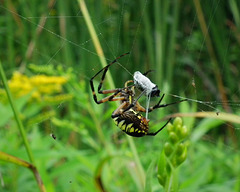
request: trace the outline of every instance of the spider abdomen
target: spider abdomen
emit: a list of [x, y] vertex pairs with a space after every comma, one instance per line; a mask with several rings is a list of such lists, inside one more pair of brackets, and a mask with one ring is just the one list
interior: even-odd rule
[[122, 131], [131, 136], [137, 137], [141, 137], [145, 135], [147, 135], [149, 128], [149, 124], [148, 126], [149, 121], [139, 113], [131, 109], [114, 118], [113, 119], [115, 123]]

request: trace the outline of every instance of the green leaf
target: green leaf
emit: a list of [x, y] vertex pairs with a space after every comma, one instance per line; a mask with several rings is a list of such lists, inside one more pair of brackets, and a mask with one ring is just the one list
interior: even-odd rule
[[206, 133], [210, 130], [217, 127], [218, 126], [224, 123], [222, 120], [210, 119], [205, 119], [203, 120], [202, 120], [200, 124], [194, 129], [191, 135], [191, 140], [192, 142], [196, 142]]
[[[196, 166], [196, 170], [195, 168], [193, 172], [191, 172], [191, 177], [187, 177], [189, 178], [185, 180], [180, 187], [180, 189], [183, 189], [187, 191], [195, 191], [205, 182], [208, 177], [210, 170], [210, 162], [203, 157], [202, 159], [199, 159], [199, 163], [197, 164], [200, 166]], [[189, 190], [186, 190], [187, 189]]]
[[[11, 107], [9, 103], [6, 105], [5, 105], [1, 103], [0, 104], [0, 117], [4, 117], [2, 118], [0, 118], [0, 126], [4, 126], [13, 116], [12, 108]], [[23, 108], [26, 104], [30, 96], [28, 95], [25, 96], [17, 99], [15, 99], [15, 101], [16, 107], [18, 111], [22, 111]]]
[[167, 173], [166, 172], [166, 160], [164, 151], [163, 149], [160, 155], [160, 157], [158, 161], [158, 167], [157, 174], [158, 180], [161, 186], [162, 185], [164, 187], [166, 180]]
[[1, 102], [0, 105], [0, 117], [4, 117], [5, 118], [0, 118], [0, 126], [4, 126], [9, 120], [12, 116], [13, 118], [13, 113], [11, 108], [10, 105], [6, 105], [8, 106], [2, 104]]
[[153, 159], [151, 163], [148, 168], [146, 175], [145, 188], [145, 190], [143, 191], [147, 192], [151, 192], [152, 190], [152, 182], [151, 184], [152, 179], [154, 166], [156, 162], [156, 159]]

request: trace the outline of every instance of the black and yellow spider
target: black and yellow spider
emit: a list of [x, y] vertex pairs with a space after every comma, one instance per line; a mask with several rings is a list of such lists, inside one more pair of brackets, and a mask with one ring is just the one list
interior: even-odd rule
[[[113, 112], [111, 116], [116, 124], [122, 131], [131, 136], [137, 137], [141, 137], [147, 135], [155, 136], [157, 134], [169, 123], [170, 119], [157, 131], [153, 133], [149, 132], [149, 120], [138, 112], [146, 112], [146, 109], [139, 104], [138, 99], [144, 94], [141, 94], [134, 100], [135, 94], [135, 88], [138, 88], [144, 93], [145, 90], [142, 90], [143, 88], [136, 85], [136, 81], [130, 80], [126, 81], [123, 88], [118, 88], [107, 90], [101, 90], [106, 74], [108, 70], [111, 65], [117, 62], [117, 60], [130, 53], [125, 53], [117, 58], [109, 64], [95, 74], [90, 80], [90, 84], [94, 100], [98, 104], [100, 104], [109, 101], [120, 101], [120, 106]], [[93, 79], [102, 72], [103, 72], [100, 83], [98, 87], [98, 94], [112, 94], [98, 101], [97, 97], [93, 83]], [[175, 104], [186, 100], [180, 100], [180, 101], [168, 104], [160, 104], [164, 97], [164, 93], [157, 104], [149, 108], [147, 112], [151, 112], [155, 109], [164, 107]], [[153, 93], [150, 92], [151, 96], [159, 96], [160, 90], [154, 85]], [[143, 76], [147, 75], [148, 72], [144, 73]], [[128, 85], [133, 82], [135, 84]]]

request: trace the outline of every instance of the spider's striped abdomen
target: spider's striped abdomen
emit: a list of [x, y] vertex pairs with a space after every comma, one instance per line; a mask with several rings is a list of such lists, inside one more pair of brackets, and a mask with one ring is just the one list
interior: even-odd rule
[[131, 109], [123, 113], [117, 117], [113, 118], [113, 119], [115, 123], [122, 131], [131, 136], [137, 137], [141, 137], [145, 135], [147, 135], [149, 128], [149, 124], [148, 126], [149, 121], [139, 113]]

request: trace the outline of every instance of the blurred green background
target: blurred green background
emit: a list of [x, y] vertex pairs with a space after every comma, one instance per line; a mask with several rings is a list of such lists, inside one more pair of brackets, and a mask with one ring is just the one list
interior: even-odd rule
[[[110, 102], [100, 105], [94, 103], [89, 84], [89, 79], [105, 65], [99, 58], [102, 51], [108, 64], [121, 54], [131, 51], [130, 55], [123, 57], [118, 64], [111, 66], [104, 85], [105, 89], [123, 87], [125, 81], [132, 79], [132, 75], [136, 70], [144, 72], [150, 69], [155, 70], [148, 75], [165, 95], [164, 103], [178, 101], [177, 96], [194, 100], [154, 111], [150, 116], [150, 131], [154, 132], [166, 122], [161, 119], [167, 115], [177, 113], [184, 118], [182, 123], [188, 127], [187, 154], [186, 161], [176, 168], [175, 180], [178, 184], [174, 191], [240, 191], [239, 115], [240, 111], [239, 77], [240, 45], [240, 2], [236, 0], [184, 0], [186, 1], [174, 0], [169, 1], [157, 0], [124, 1], [110, 0], [97, 1], [89, 0], [85, 2], [90, 16], [90, 22], [85, 20], [83, 1], [57, 1], [53, 0], [17, 1], [0, 1], [0, 60], [10, 88], [18, 115], [22, 123], [27, 140], [20, 133], [2, 81], [0, 81], [0, 151], [32, 163], [36, 166], [47, 191], [168, 191], [158, 183], [160, 158], [163, 147], [169, 138], [166, 128], [155, 137], [130, 138], [123, 133], [114, 124], [110, 115], [118, 106], [117, 102]], [[0, 191], [37, 191], [37, 183], [32, 173], [26, 168], [12, 163], [6, 159], [0, 162]], [[88, 27], [91, 22], [96, 30], [96, 36], [92, 35]], [[94, 38], [99, 39], [101, 47], [95, 47]], [[159, 100], [151, 99], [151, 106]], [[100, 76], [93, 82], [98, 85]], [[142, 98], [141, 103], [145, 106], [145, 98]], [[184, 117], [183, 113], [187, 113], [189, 117]], [[5, 159], [0, 154], [0, 160]], [[32, 154], [30, 161], [28, 154]]]

